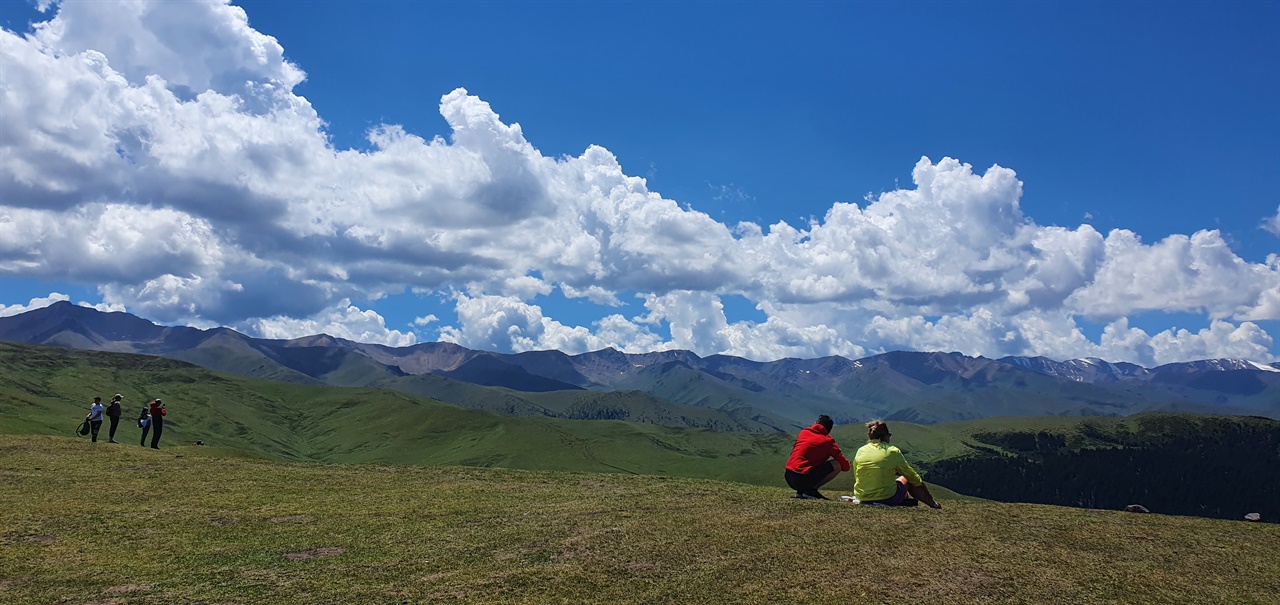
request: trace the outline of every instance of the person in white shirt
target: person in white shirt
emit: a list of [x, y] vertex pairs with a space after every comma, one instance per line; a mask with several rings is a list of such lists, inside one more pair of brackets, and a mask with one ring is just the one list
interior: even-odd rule
[[149, 410], [149, 406], [144, 405], [138, 419], [137, 424], [142, 430], [140, 444], [140, 446], [145, 447], [151, 423], [151, 416]]
[[101, 397], [94, 397], [94, 401], [91, 405], [89, 415], [85, 418], [90, 422], [92, 438], [92, 442], [96, 442], [101, 427], [103, 423], [104, 407], [101, 403]]

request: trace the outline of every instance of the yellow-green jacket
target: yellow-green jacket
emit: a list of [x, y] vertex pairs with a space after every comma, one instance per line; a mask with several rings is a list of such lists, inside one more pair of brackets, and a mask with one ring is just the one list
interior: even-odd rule
[[897, 447], [883, 443], [875, 438], [857, 450], [852, 464], [855, 477], [854, 496], [860, 501], [868, 502], [890, 499], [896, 492], [896, 477], [900, 474], [907, 478], [911, 485], [921, 485], [923, 481], [919, 474], [909, 465]]

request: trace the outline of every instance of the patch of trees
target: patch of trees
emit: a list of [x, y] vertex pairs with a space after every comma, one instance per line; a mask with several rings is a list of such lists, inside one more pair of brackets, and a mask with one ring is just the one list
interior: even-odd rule
[[1252, 512], [1261, 513], [1263, 521], [1280, 522], [1280, 423], [1253, 419], [1152, 416], [1111, 423], [1087, 421], [1070, 434], [1020, 431], [992, 431], [974, 434], [979, 454], [939, 461], [925, 467], [928, 479], [965, 494], [1006, 502], [1027, 502], [1103, 509], [1121, 509], [1129, 504], [1142, 504], [1153, 512], [1235, 519]]
[[600, 404], [590, 405], [574, 404], [558, 416], [565, 418], [580, 420], [628, 420], [631, 415], [630, 410], [623, 407], [611, 406]]

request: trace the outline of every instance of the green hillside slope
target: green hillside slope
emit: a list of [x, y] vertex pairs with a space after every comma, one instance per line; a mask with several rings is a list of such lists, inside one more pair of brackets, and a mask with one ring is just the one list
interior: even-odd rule
[[197, 346], [168, 353], [166, 357], [188, 362], [220, 372], [235, 374], [250, 377], [313, 385], [323, 384], [322, 381], [282, 365], [251, 346], [247, 339], [229, 330], [223, 330], [200, 342]]
[[209, 448], [184, 447], [167, 450], [95, 446], [69, 438], [0, 436], [0, 593], [0, 602], [16, 605], [59, 603], [165, 604], [420, 603], [805, 603], [1269, 604], [1280, 591], [1274, 556], [1280, 546], [1280, 526], [1032, 505], [956, 502], [942, 510], [877, 508], [780, 497], [775, 489], [732, 483], [663, 477], [442, 467], [427, 468], [284, 463], [228, 458]]
[[140, 431], [132, 423], [144, 401], [161, 396], [169, 409], [162, 446], [202, 442], [286, 460], [412, 464], [453, 464], [531, 469], [643, 473], [722, 479], [777, 486], [794, 435], [775, 433], [730, 433], [613, 421], [579, 421], [542, 417], [515, 417], [473, 410], [386, 390], [309, 386], [220, 374], [174, 360], [138, 355], [71, 350], [0, 342], [0, 433], [72, 435], [93, 396], [125, 395], [125, 417], [118, 440], [135, 444]]
[[733, 411], [740, 414], [768, 417], [773, 424], [809, 422], [820, 413], [840, 414], [836, 412], [848, 406], [842, 402], [816, 397], [808, 393], [792, 396], [781, 391], [755, 392], [680, 363], [670, 362], [647, 367], [627, 374], [611, 383], [611, 388], [642, 391], [666, 400], [702, 408]]
[[537, 393], [521, 393], [526, 399], [554, 412], [557, 417], [580, 419], [612, 419], [668, 426], [681, 426], [722, 431], [779, 432], [791, 433], [801, 428], [799, 423], [762, 412], [758, 409], [745, 406], [738, 408], [727, 407], [718, 409], [676, 403], [639, 391], [584, 391], [561, 391]]
[[[133, 445], [139, 433], [132, 421], [144, 401], [163, 396], [170, 409], [163, 445], [167, 447], [201, 440], [209, 445], [282, 460], [411, 465], [451, 465], [644, 474], [726, 480], [782, 488], [781, 473], [795, 434], [723, 432], [614, 421], [509, 416], [456, 407], [430, 399], [379, 389], [308, 386], [219, 374], [177, 361], [153, 357], [0, 343], [0, 433], [71, 435], [92, 396], [122, 392], [127, 403], [120, 441]], [[1136, 502], [1159, 512], [1239, 519], [1245, 512], [1260, 512], [1268, 522], [1280, 518], [1280, 422], [1260, 418], [1191, 416], [1158, 414], [1119, 419], [1078, 418], [1003, 418], [935, 425], [892, 422], [893, 441], [929, 480], [981, 498], [1114, 509]], [[860, 423], [837, 426], [833, 434], [849, 455], [866, 440]], [[584, 391], [538, 394], [539, 402], [564, 413]], [[854, 479], [845, 473], [827, 491], [849, 493]], [[654, 414], [701, 408], [678, 406], [672, 410], [653, 409]], [[939, 487], [939, 498], [961, 497]]]

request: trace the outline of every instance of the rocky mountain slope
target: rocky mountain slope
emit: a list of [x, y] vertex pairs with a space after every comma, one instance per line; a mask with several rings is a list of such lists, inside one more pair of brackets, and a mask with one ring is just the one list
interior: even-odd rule
[[[877, 418], [927, 423], [1000, 416], [1081, 415], [1121, 416], [1144, 411], [1175, 411], [1280, 416], [1280, 367], [1245, 360], [1205, 360], [1150, 368], [1095, 359], [1056, 361], [1041, 357], [972, 358], [958, 353], [896, 351], [854, 360], [838, 357], [761, 362], [725, 355], [702, 357], [683, 349], [633, 354], [609, 349], [574, 355], [548, 350], [503, 355], [440, 342], [396, 348], [319, 335], [289, 340], [256, 339], [226, 328], [164, 327], [126, 313], [106, 313], [64, 302], [0, 320], [0, 339], [81, 349], [149, 354], [184, 360], [214, 370], [296, 383], [379, 387], [435, 397], [446, 402], [515, 414], [579, 417], [614, 417], [638, 405], [652, 418], [654, 406], [689, 406], [722, 414], [705, 426], [739, 425], [738, 430], [790, 430], [824, 412], [845, 423]], [[625, 397], [601, 398], [605, 393], [631, 393]], [[670, 418], [692, 418], [688, 413], [672, 413]]]

